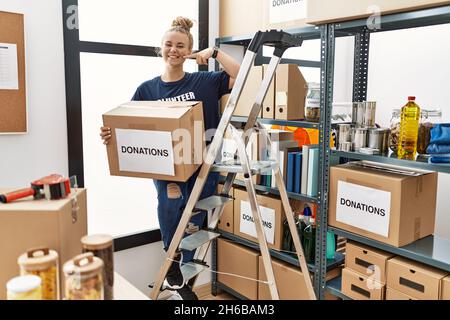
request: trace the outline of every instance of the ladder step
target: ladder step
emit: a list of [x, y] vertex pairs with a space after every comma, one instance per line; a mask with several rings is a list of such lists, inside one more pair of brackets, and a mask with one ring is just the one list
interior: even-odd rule
[[179, 248], [182, 249], [186, 250], [191, 251], [216, 238], [220, 236], [220, 234], [204, 230], [199, 230], [201, 231], [196, 232], [193, 234], [184, 238], [181, 242]]
[[[269, 172], [273, 169], [276, 164], [276, 161], [255, 161], [250, 163], [250, 167], [252, 175], [258, 174]], [[229, 163], [216, 163], [211, 167], [211, 171], [220, 172], [239, 173], [243, 173], [244, 171], [241, 164]]]
[[188, 263], [180, 267], [181, 271], [181, 272], [183, 275], [183, 277], [186, 282], [193, 278], [203, 271], [209, 267], [205, 266], [191, 262]]
[[232, 201], [234, 199], [225, 197], [222, 196], [214, 195], [207, 198], [198, 201], [195, 207], [195, 210], [203, 210], [208, 211], [214, 209]]

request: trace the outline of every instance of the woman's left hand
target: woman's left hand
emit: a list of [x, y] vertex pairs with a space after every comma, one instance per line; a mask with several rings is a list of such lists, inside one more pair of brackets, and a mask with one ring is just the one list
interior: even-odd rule
[[212, 54], [213, 54], [214, 50], [213, 48], [208, 48], [193, 54], [185, 56], [182, 58], [189, 59], [196, 59], [197, 64], [202, 65], [207, 65], [208, 63], [208, 59], [211, 58]]

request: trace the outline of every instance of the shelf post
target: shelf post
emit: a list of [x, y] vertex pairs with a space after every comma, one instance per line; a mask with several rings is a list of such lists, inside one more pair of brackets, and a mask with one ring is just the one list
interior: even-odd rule
[[354, 66], [353, 89], [353, 102], [362, 102], [367, 100], [368, 71], [369, 55], [370, 36], [370, 32], [365, 26], [360, 33], [355, 35], [354, 58]]

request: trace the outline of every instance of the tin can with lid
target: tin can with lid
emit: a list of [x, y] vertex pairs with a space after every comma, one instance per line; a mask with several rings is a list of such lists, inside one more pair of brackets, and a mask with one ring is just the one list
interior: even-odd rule
[[363, 148], [367, 146], [367, 128], [355, 128], [354, 143], [354, 149], [355, 151], [359, 151], [360, 148]]
[[103, 283], [103, 261], [95, 256], [90, 252], [88, 252], [77, 256], [64, 264], [65, 286], [65, 298], [68, 300], [104, 300]]
[[20, 269], [20, 275], [35, 275], [40, 277], [42, 282], [42, 300], [57, 300], [59, 297], [58, 293], [59, 291], [59, 285], [58, 260], [58, 256], [57, 252], [46, 247], [36, 248], [29, 250], [18, 258], [18, 262]]
[[109, 235], [103, 234], [86, 235], [81, 239], [82, 247], [83, 252], [92, 252], [94, 255], [102, 260], [104, 264], [103, 273], [104, 300], [113, 300], [114, 272], [114, 265], [113, 256], [114, 250], [113, 241], [113, 237]]

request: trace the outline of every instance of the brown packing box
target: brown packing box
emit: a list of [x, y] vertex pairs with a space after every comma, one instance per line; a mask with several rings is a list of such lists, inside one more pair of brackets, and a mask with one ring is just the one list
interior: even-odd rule
[[377, 11], [382, 14], [396, 13], [399, 12], [416, 10], [450, 4], [450, 1], [446, 0], [346, 0], [345, 4], [339, 1], [333, 0], [316, 0], [312, 1], [308, 1], [308, 17], [307, 22], [313, 24], [321, 24], [331, 22], [358, 19], [368, 17], [374, 15]]
[[364, 275], [377, 277], [379, 282], [385, 284], [386, 282], [386, 277], [387, 261], [394, 256], [393, 254], [355, 242], [347, 242], [346, 247], [346, 252], [345, 267]]
[[297, 120], [304, 119], [305, 115], [304, 116], [305, 101], [308, 89], [307, 83], [300, 71], [297, 65], [291, 64], [280, 64], [276, 71], [275, 96], [275, 119], [288, 120]]
[[[277, 29], [278, 30], [282, 29], [283, 30], [302, 27], [306, 27], [307, 16], [300, 19], [296, 19], [280, 22], [275, 23], [271, 23], [270, 18], [270, 7], [275, 5], [280, 6], [280, 4], [285, 6], [289, 4], [289, 1], [281, 1], [277, 0], [273, 0], [269, 2], [267, 1], [263, 1], [262, 10], [262, 14], [263, 18], [262, 20], [263, 30]], [[311, 1], [303, 0], [298, 1], [290, 1], [290, 3], [297, 2], [297, 3], [301, 2], [305, 3], [308, 2], [308, 6]], [[296, 16], [300, 15], [298, 12], [299, 8], [295, 7], [292, 9], [296, 11]], [[316, 0], [311, 0], [314, 1]]]
[[[237, 104], [233, 114], [235, 116], [239, 116], [248, 117], [253, 106], [256, 101], [256, 96], [261, 84], [263, 76], [263, 70], [262, 66], [253, 66], [250, 70], [248, 76]], [[261, 117], [262, 109], [258, 116]]]
[[450, 300], [450, 276], [445, 278], [442, 281], [442, 285], [441, 300]]
[[[279, 295], [280, 300], [309, 300], [309, 296], [307, 292], [305, 279], [299, 267], [295, 267], [286, 263], [272, 258], [272, 266]], [[267, 284], [259, 282], [258, 285], [258, 300], [271, 300], [270, 290]], [[263, 262], [262, 255], [259, 258], [259, 281], [267, 281], [267, 278]]]
[[264, 1], [258, 0], [219, 0], [219, 37], [244, 36], [254, 37], [253, 36], [256, 32], [262, 29], [262, 16], [261, 14]]
[[387, 287], [386, 290], [386, 300], [418, 300], [403, 293], [391, 288]]
[[[271, 119], [275, 119], [275, 91], [276, 75], [276, 71], [271, 82], [271, 83], [264, 99], [262, 109], [262, 117], [265, 118]], [[263, 78], [266, 74], [268, 65], [263, 65]]]
[[[218, 229], [231, 233], [235, 232], [234, 231], [234, 222], [233, 218], [234, 206], [233, 202], [228, 202], [225, 206], [222, 214], [219, 220], [218, 225]], [[219, 184], [218, 187], [218, 193], [222, 192], [223, 184]], [[234, 195], [234, 190], [232, 187], [229, 194], [232, 198]]]
[[[64, 285], [62, 267], [64, 263], [82, 252], [80, 239], [87, 234], [87, 222], [86, 189], [77, 189], [77, 202], [78, 208], [76, 215], [72, 215], [72, 202], [70, 197], [59, 200], [34, 200], [30, 197], [5, 204], [0, 203], [0, 300], [6, 299], [6, 284], [10, 279], [19, 275], [20, 271], [17, 262], [18, 257], [30, 249], [43, 246], [55, 250], [59, 256], [59, 263], [60, 295], [62, 299]], [[0, 189], [0, 194], [13, 191], [13, 189]], [[76, 218], [75, 223], [72, 217]]]
[[259, 252], [250, 249], [236, 244], [220, 238], [217, 241], [217, 268], [218, 272], [222, 272], [240, 276], [242, 277], [238, 277], [219, 273], [217, 279], [219, 282], [229, 287], [247, 298], [251, 300], [257, 300], [258, 296], [258, 284], [256, 280], [258, 279], [258, 262]]
[[358, 273], [345, 267], [342, 271], [342, 293], [351, 298], [355, 300], [384, 300], [385, 289], [385, 285], [375, 281], [371, 278]]
[[[263, 223], [266, 227], [265, 228], [266, 235], [269, 248], [281, 250], [282, 244], [282, 228], [285, 215], [281, 200], [279, 198], [275, 198], [262, 195], [257, 195], [257, 201], [261, 209], [262, 209]], [[251, 211], [247, 193], [245, 190], [235, 189], [234, 192], [234, 234], [246, 239], [256, 242], [258, 242], [256, 235], [256, 230], [252, 221], [253, 217]], [[247, 211], [241, 211], [242, 202], [246, 202]], [[253, 227], [254, 236], [247, 234], [251, 232], [251, 227]], [[271, 243], [271, 239], [267, 236], [269, 233], [273, 239], [273, 243]]]
[[441, 281], [448, 273], [438, 269], [427, 266], [417, 262], [400, 257], [396, 257], [388, 261], [387, 286], [415, 298], [422, 300], [438, 300], [441, 292]]
[[[348, 164], [331, 167], [330, 174], [330, 180], [329, 225], [339, 228], [385, 243], [398, 247], [403, 246], [432, 234], [434, 231], [436, 206], [437, 172], [426, 173], [416, 177], [372, 169], [359, 167], [355, 164], [349, 163]], [[338, 187], [338, 181], [341, 187], [339, 200], [337, 199]], [[337, 221], [337, 210], [338, 206], [340, 211], [340, 221]], [[390, 208], [387, 201], [382, 199], [390, 197]], [[346, 201], [343, 206], [339, 201], [343, 199]], [[387, 220], [387, 211], [390, 211], [390, 216]], [[380, 168], [387, 167], [377, 164]], [[349, 203], [355, 205], [349, 207]], [[369, 165], [369, 161], [364, 163]], [[368, 210], [372, 209], [372, 213]]]
[[111, 110], [103, 115], [103, 125], [112, 128], [112, 137], [107, 147], [108, 160], [111, 175], [135, 177], [176, 181], [187, 181], [200, 166], [203, 160], [203, 151], [205, 147], [202, 103], [193, 101], [181, 102], [139, 101], [132, 101]]

